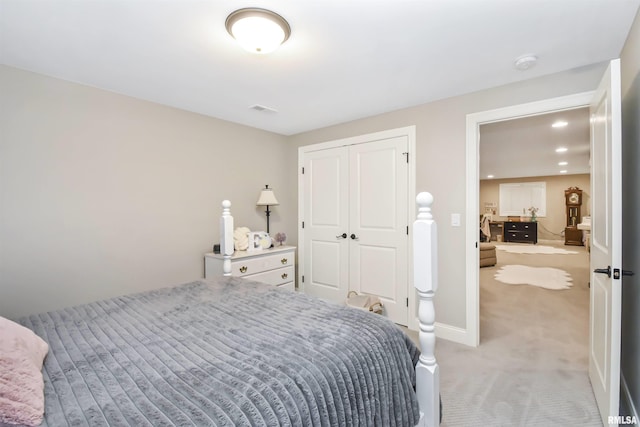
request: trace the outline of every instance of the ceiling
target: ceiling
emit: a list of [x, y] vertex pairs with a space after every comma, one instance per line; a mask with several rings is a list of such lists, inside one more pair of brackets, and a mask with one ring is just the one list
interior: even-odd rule
[[[267, 0], [0, 0], [0, 63], [286, 135], [293, 134], [436, 100], [612, 59], [619, 56], [640, 0]], [[240, 48], [225, 30], [225, 19], [233, 10], [253, 6], [271, 9], [286, 18], [292, 27], [291, 37], [278, 51], [268, 55], [249, 54]], [[524, 72], [514, 69], [514, 59], [524, 54], [537, 54], [538, 65]], [[256, 103], [278, 111], [249, 109]]]
[[[480, 179], [489, 179], [488, 175], [493, 175], [493, 179], [560, 175], [563, 170], [567, 175], [590, 173], [590, 124], [588, 107], [486, 124], [480, 126]], [[555, 128], [551, 125], [561, 121], [568, 122], [565, 127]], [[555, 152], [560, 146], [568, 150], [561, 153]], [[559, 165], [560, 162], [567, 162], [567, 165]]]

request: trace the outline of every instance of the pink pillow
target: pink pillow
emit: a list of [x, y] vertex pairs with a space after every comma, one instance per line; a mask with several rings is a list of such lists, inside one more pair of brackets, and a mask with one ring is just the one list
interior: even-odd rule
[[42, 371], [43, 361], [48, 351], [47, 343], [30, 330], [5, 318], [0, 317], [0, 423], [19, 424], [34, 426], [42, 422], [44, 411], [44, 385]]

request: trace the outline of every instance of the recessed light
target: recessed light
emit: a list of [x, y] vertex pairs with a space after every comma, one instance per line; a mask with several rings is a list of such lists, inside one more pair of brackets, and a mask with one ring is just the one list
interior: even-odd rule
[[488, 177], [486, 178], [490, 179], [494, 178], [494, 175], [490, 175], [492, 174], [486, 176]]
[[557, 164], [560, 166], [564, 166], [568, 165], [568, 162], [566, 161], [562, 161]]
[[567, 172], [567, 170], [562, 170], [558, 173], [562, 174], [566, 174]]
[[560, 147], [555, 150], [558, 153], [560, 153], [568, 151], [569, 150], [565, 147]]
[[564, 121], [556, 121], [556, 122], [552, 124], [553, 129], [554, 128], [558, 128], [565, 127], [568, 125], [568, 122]]

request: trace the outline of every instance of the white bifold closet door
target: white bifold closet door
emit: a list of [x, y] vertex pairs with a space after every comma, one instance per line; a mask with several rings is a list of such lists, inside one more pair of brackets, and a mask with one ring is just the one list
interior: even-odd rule
[[303, 242], [304, 252], [303, 256], [304, 288], [306, 293], [338, 302], [345, 302], [349, 291], [379, 296], [384, 303], [384, 314], [398, 324], [406, 325], [408, 313], [408, 223], [407, 206], [408, 188], [407, 137], [401, 136], [369, 142], [304, 153], [303, 196]]

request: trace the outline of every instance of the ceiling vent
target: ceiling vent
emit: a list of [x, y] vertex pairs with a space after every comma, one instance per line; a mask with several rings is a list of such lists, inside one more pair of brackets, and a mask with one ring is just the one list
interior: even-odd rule
[[251, 106], [248, 108], [256, 111], [265, 112], [277, 113], [278, 112], [276, 109], [262, 105], [258, 104], [255, 104]]

